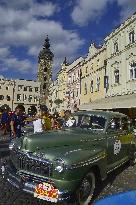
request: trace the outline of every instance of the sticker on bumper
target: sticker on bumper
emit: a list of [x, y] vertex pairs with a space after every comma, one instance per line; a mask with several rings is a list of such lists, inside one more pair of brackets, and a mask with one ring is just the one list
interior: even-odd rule
[[59, 190], [54, 188], [51, 184], [45, 183], [41, 183], [37, 185], [35, 189], [34, 196], [34, 197], [44, 200], [52, 202], [55, 202], [56, 203], [58, 198], [58, 194]]

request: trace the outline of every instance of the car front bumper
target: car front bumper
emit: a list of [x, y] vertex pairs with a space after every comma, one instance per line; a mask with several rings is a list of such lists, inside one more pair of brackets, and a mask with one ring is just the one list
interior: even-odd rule
[[[6, 165], [2, 165], [2, 169], [1, 167], [3, 178], [7, 181], [13, 186], [21, 190], [31, 194], [34, 196], [35, 191], [35, 187], [40, 183], [45, 182], [49, 184], [53, 183], [52, 182], [51, 180], [47, 178], [43, 178], [39, 177], [23, 172], [19, 172], [19, 174], [12, 169], [11, 168], [10, 166]], [[60, 190], [59, 188], [59, 195], [57, 199], [57, 202], [70, 201], [76, 200], [74, 198], [74, 193], [71, 192], [67, 190]]]

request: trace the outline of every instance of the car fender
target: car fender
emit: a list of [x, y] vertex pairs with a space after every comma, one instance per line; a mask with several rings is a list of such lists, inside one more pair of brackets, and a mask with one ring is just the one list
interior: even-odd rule
[[[106, 178], [106, 174], [107, 158], [106, 150], [105, 150], [102, 148], [96, 148], [92, 147], [92, 149], [78, 149], [72, 150], [68, 152], [66, 152], [63, 156], [63, 160], [65, 161], [67, 169], [68, 170], [76, 171], [76, 173], [79, 168], [80, 170], [80, 177], [84, 176], [85, 174], [89, 172], [90, 169], [95, 169], [96, 167], [98, 171], [99, 169], [99, 173], [102, 180]], [[82, 168], [82, 172], [81, 170]]]

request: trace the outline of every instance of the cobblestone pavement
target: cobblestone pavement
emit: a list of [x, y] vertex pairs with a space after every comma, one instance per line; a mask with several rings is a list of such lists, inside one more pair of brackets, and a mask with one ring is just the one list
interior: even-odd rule
[[[96, 201], [106, 196], [112, 195], [116, 193], [117, 193], [134, 189], [136, 189], [136, 165], [134, 166], [130, 166], [127, 164], [125, 164], [125, 165], [108, 175], [107, 179], [103, 182], [101, 186], [99, 186], [95, 197], [94, 200], [95, 201]], [[0, 205], [39, 205], [52, 204], [41, 200], [38, 200], [34, 198], [30, 195], [20, 191], [14, 188], [6, 182], [3, 182], [3, 181], [0, 175]], [[7, 156], [0, 153], [0, 162], [2, 162]]]

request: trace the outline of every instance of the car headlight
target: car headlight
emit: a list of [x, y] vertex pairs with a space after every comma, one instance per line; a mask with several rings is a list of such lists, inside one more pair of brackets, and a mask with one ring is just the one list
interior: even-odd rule
[[14, 142], [10, 142], [9, 146], [9, 150], [12, 150], [14, 147], [15, 143]]
[[61, 159], [56, 159], [55, 162], [55, 171], [59, 172], [60, 173], [64, 171], [65, 167], [64, 161]]

